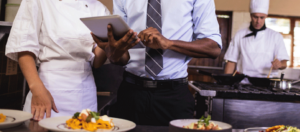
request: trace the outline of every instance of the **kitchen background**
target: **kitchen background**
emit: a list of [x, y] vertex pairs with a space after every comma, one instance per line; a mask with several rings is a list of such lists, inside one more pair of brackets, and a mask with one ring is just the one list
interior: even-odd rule
[[[224, 68], [224, 63], [223, 58], [231, 39], [239, 29], [249, 26], [250, 19], [249, 8], [250, 0], [215, 0], [216, 10], [222, 36], [223, 47], [221, 55], [216, 59], [193, 59], [189, 64], [189, 80], [209, 82], [214, 82], [213, 78], [203, 75], [198, 74], [197, 70], [200, 69], [215, 73], [222, 73]], [[300, 7], [299, 9], [300, 1], [298, 0], [270, 0], [269, 18], [267, 18], [266, 23], [267, 27], [268, 27], [279, 32], [283, 35], [287, 50], [291, 58], [289, 62], [288, 61], [289, 68], [283, 71], [278, 71], [286, 73], [284, 78], [296, 80], [300, 79]], [[5, 56], [5, 45], [7, 40], [8, 34], [5, 34], [2, 30], [7, 27], [3, 25], [3, 22], [0, 25], [0, 108], [6, 108], [21, 109], [22, 105], [22, 99], [24, 99], [24, 91], [23, 89], [24, 79], [19, 68], [17, 68], [17, 72], [12, 75], [7, 75], [7, 62], [9, 62]], [[122, 67], [107, 65], [95, 70], [95, 76], [98, 88], [98, 91], [105, 91], [116, 92], [119, 84], [115, 82], [121, 82], [121, 76], [123, 71]], [[18, 10], [21, 0], [0, 0], [0, 21], [2, 21], [13, 22], [15, 16]], [[112, 0], [100, 0], [103, 4], [107, 6], [112, 13]], [[9, 63], [9, 65], [14, 65], [13, 63]]]

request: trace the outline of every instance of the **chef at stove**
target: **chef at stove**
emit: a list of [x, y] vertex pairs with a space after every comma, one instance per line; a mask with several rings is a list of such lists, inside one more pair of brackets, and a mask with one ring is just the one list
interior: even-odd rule
[[[251, 22], [249, 27], [238, 31], [232, 40], [224, 58], [227, 61], [225, 69], [225, 74], [230, 74], [234, 72], [236, 67], [238, 72], [253, 77], [267, 77], [269, 73], [271, 66], [273, 70], [270, 77], [276, 74], [278, 69], [284, 69], [286, 68], [289, 57], [281, 34], [275, 31], [270, 29], [265, 26], [265, 20], [268, 15], [269, 0], [251, 0], [250, 6], [251, 18]], [[246, 79], [242, 82], [247, 83]]]

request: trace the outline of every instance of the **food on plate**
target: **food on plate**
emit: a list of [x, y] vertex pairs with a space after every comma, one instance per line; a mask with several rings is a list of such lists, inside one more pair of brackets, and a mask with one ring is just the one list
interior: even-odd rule
[[198, 122], [189, 124], [190, 125], [184, 126], [182, 127], [184, 128], [192, 129], [201, 130], [222, 130], [222, 128], [221, 128], [216, 124], [212, 122], [210, 122], [211, 118], [211, 117], [209, 114], [207, 118], [204, 118], [204, 116], [201, 117]]
[[0, 123], [4, 122], [6, 120], [6, 116], [4, 114], [0, 113]]
[[270, 128], [266, 129], [266, 132], [300, 132], [300, 130], [296, 127], [281, 125], [277, 125], [276, 126], [268, 127]]
[[110, 129], [114, 127], [114, 125], [111, 119], [107, 116], [106, 115], [100, 116], [100, 114], [96, 112], [93, 112], [88, 109], [85, 109], [80, 112], [82, 113], [77, 112], [74, 114], [72, 118], [66, 121], [66, 124], [69, 129], [83, 129], [89, 131], [94, 131], [98, 129]]

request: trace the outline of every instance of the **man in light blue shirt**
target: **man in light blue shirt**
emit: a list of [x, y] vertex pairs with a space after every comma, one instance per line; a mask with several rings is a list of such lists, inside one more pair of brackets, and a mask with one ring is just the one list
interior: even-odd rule
[[[187, 64], [193, 57], [198, 58], [215, 58], [220, 54], [222, 45], [219, 30], [219, 26], [216, 18], [214, 0], [113, 0], [114, 8], [114, 14], [121, 16], [131, 29], [123, 38], [117, 41], [112, 36], [107, 43], [100, 42], [94, 37], [99, 47], [105, 50], [108, 58], [113, 64], [126, 65], [123, 81], [119, 89], [117, 102], [114, 116], [131, 120], [140, 125], [168, 125], [170, 120], [184, 118], [193, 118], [194, 99], [188, 89], [187, 80]], [[138, 34], [138, 39], [129, 46], [127, 42], [129, 38]], [[112, 34], [112, 28], [109, 24], [108, 29], [108, 34]], [[135, 45], [140, 40], [144, 44]], [[135, 47], [131, 48], [134, 44]]]

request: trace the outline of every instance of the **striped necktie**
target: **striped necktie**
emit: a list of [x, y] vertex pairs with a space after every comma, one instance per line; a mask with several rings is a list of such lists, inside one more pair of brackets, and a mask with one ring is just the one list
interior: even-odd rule
[[[161, 71], [163, 68], [163, 50], [161, 49], [152, 49], [148, 47], [146, 47], [146, 51], [145, 68], [146, 71], [153, 76], [157, 76]], [[160, 0], [148, 0], [147, 17], [147, 28], [150, 27], [156, 28], [161, 34], [162, 21], [161, 23], [161, 7]]]

